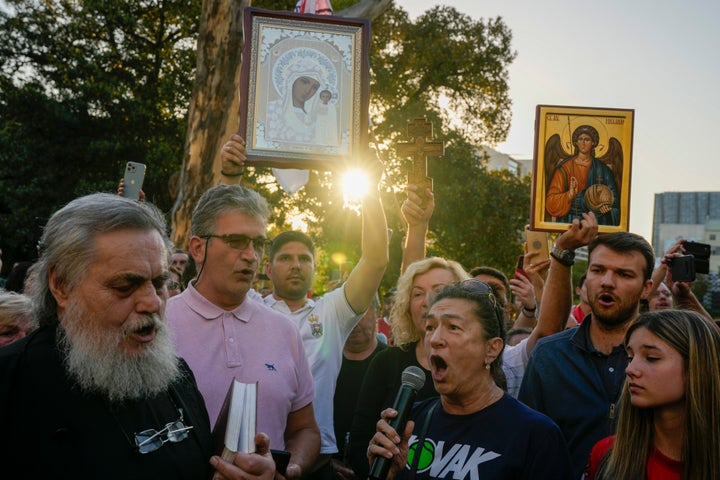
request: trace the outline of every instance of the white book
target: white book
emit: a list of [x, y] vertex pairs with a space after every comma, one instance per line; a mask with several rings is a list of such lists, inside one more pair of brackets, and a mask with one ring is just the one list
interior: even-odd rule
[[236, 452], [251, 453], [255, 452], [255, 441], [257, 417], [257, 383], [243, 383], [234, 378], [230, 385], [225, 399], [212, 433], [214, 448], [214, 454], [220, 455], [222, 459], [232, 462]]

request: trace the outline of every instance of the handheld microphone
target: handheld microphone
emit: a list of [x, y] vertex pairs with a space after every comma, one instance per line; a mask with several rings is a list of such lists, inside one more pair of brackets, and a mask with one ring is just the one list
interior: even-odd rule
[[[401, 435], [404, 429], [416, 395], [418, 390], [422, 389], [425, 383], [426, 377], [422, 369], [416, 366], [409, 366], [402, 372], [401, 379], [401, 385], [392, 408], [399, 413], [396, 417], [388, 421], [389, 425]], [[386, 480], [393, 459], [377, 456], [373, 461], [369, 474], [369, 478], [373, 480]]]

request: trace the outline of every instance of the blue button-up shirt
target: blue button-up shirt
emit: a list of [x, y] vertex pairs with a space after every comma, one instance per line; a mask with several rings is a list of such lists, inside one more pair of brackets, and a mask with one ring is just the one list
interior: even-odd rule
[[540, 340], [533, 351], [520, 388], [519, 400], [534, 409], [546, 414], [558, 424], [567, 442], [573, 466], [573, 478], [580, 478], [592, 448], [597, 441], [615, 432], [617, 421], [616, 408], [623, 385], [626, 356], [624, 345], [615, 346], [610, 355], [604, 355], [593, 346], [589, 334], [591, 319], [589, 314], [579, 327], [567, 330]]

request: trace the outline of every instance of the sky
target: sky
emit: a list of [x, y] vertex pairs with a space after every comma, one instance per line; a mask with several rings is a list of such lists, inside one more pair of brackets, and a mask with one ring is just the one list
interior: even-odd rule
[[[513, 33], [512, 46], [518, 55], [509, 68], [509, 85], [512, 102], [512, 122], [507, 140], [494, 148], [498, 151], [523, 158], [531, 158], [533, 153], [535, 109], [538, 104], [635, 109], [629, 229], [651, 241], [654, 194], [673, 191], [720, 191], [720, 153], [714, 149], [714, 141], [720, 138], [720, 28], [715, 24], [720, 16], [720, 3], [716, 0], [607, 0], [600, 2], [577, 0], [451, 0], [443, 3], [475, 19], [501, 17]], [[441, 2], [431, 0], [394, 0], [414, 18]]]

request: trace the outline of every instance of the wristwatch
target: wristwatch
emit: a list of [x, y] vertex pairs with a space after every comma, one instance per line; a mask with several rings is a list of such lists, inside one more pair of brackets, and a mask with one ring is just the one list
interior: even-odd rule
[[537, 305], [531, 309], [526, 308], [525, 305], [522, 305], [521, 310], [524, 315], [528, 318], [535, 318], [536, 316]]
[[575, 254], [574, 250], [565, 249], [561, 249], [554, 245], [551, 251], [551, 256], [556, 260], [562, 264], [569, 267], [574, 264]]

